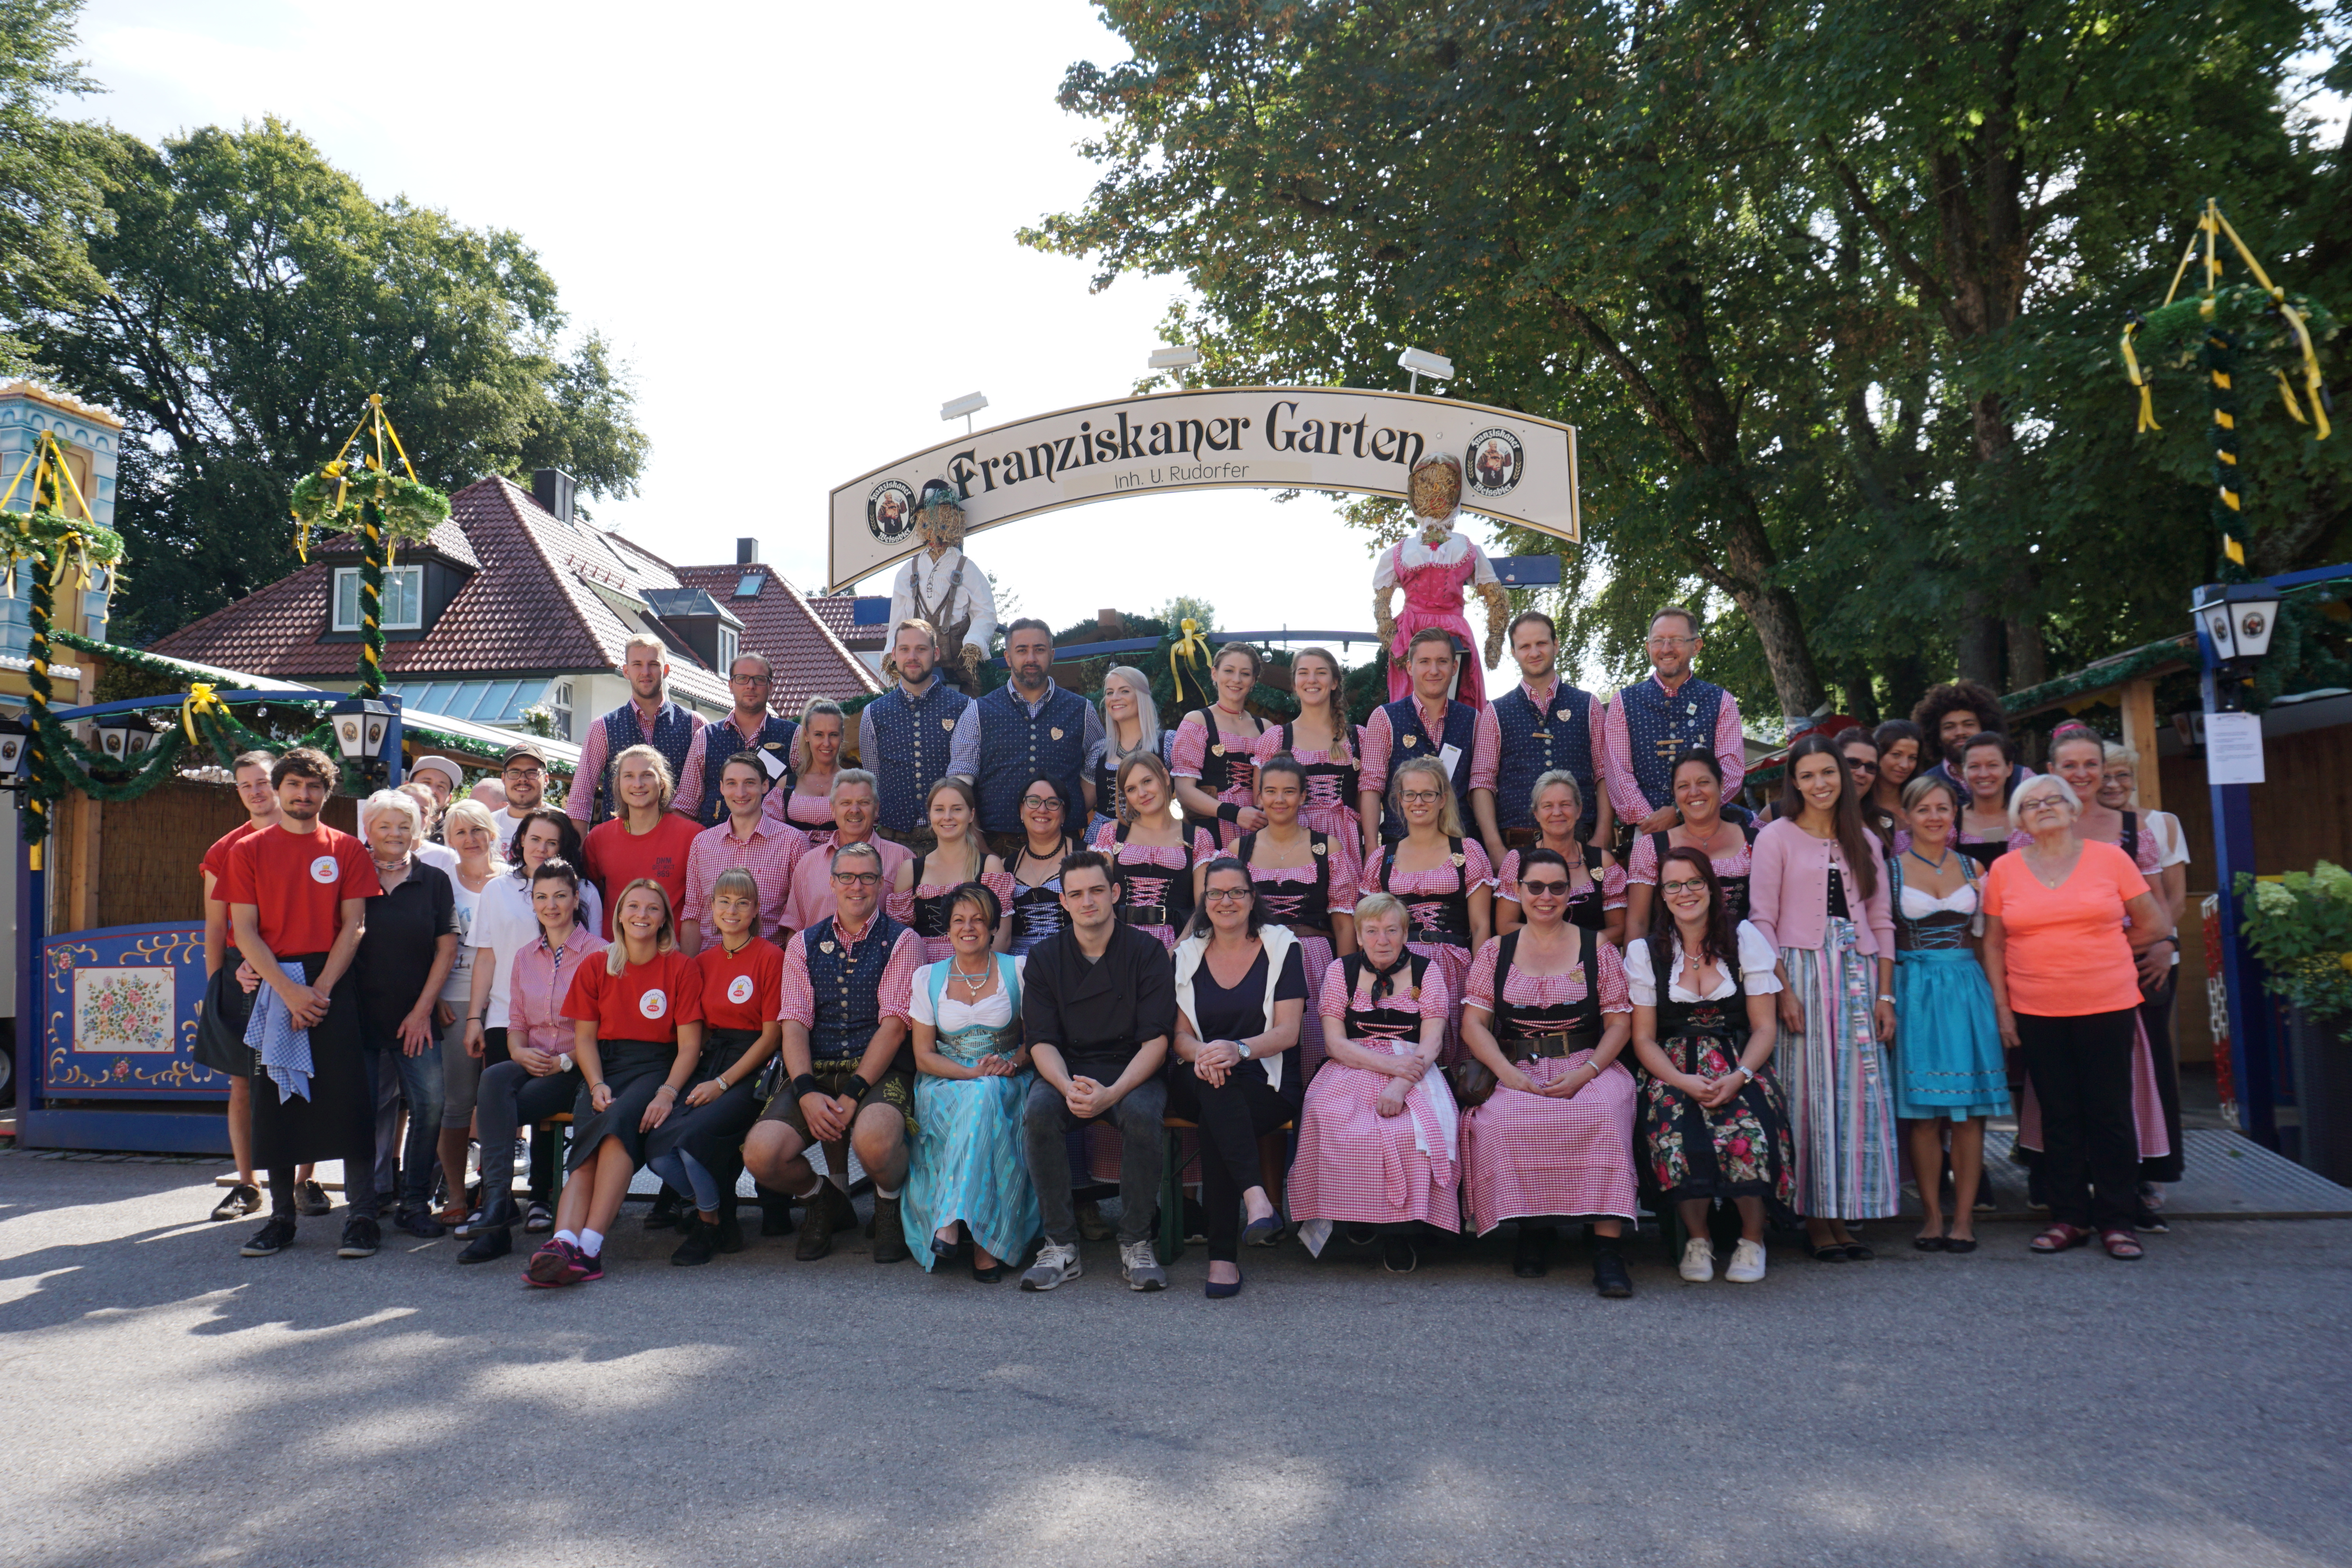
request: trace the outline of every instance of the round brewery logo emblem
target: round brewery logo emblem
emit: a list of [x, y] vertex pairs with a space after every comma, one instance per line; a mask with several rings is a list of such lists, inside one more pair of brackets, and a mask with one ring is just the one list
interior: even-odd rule
[[1524, 473], [1524, 457], [1521, 444], [1516, 435], [1507, 428], [1496, 427], [1479, 433], [1469, 442], [1469, 488], [1479, 497], [1492, 499], [1506, 495], [1515, 488]]
[[338, 879], [340, 868], [336, 858], [331, 855], [324, 855], [314, 858], [310, 867], [310, 872], [314, 881], [323, 885], [334, 883]]
[[867, 514], [869, 530], [877, 540], [888, 543], [896, 543], [908, 538], [913, 532], [916, 496], [910, 486], [902, 480], [893, 479], [878, 483], [869, 494]]
[[638, 1005], [642, 1016], [650, 1020], [657, 1020], [665, 1016], [667, 1009], [667, 1001], [666, 993], [659, 989], [649, 989], [641, 994]]
[[732, 979], [726, 993], [729, 1002], [739, 1005], [750, 1002], [754, 989], [753, 978], [748, 974], [739, 974]]

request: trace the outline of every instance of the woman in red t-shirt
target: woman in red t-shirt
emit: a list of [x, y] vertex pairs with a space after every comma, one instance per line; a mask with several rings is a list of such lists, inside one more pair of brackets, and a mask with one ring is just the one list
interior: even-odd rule
[[736, 1214], [741, 1142], [763, 1109], [756, 1083], [781, 1040], [782, 950], [758, 936], [761, 889], [750, 870], [737, 866], [719, 875], [704, 921], [716, 938], [697, 955], [708, 1042], [694, 1083], [684, 1097], [684, 1110], [668, 1119], [646, 1142], [646, 1163], [674, 1189], [691, 1193], [697, 1208], [671, 1260], [681, 1267], [708, 1263], [717, 1252], [738, 1252], [743, 1245]]
[[675, 788], [667, 759], [649, 744], [625, 749], [612, 764], [621, 809], [614, 817], [592, 828], [585, 837], [583, 850], [589, 877], [604, 896], [604, 918], [603, 935], [612, 942], [616, 915], [614, 892], [639, 879], [650, 879], [662, 888], [673, 910], [678, 910], [685, 900], [688, 854], [700, 827], [692, 819], [668, 810]]
[[2133, 1062], [2139, 996], [2135, 954], [2169, 935], [2173, 925], [2133, 861], [2115, 846], [2078, 836], [2075, 825], [2082, 803], [2075, 790], [2058, 774], [2042, 774], [2017, 787], [2009, 808], [2011, 822], [2031, 841], [1995, 860], [1985, 879], [1983, 957], [2004, 1045], [2021, 1050], [2042, 1114], [2042, 1171], [2053, 1223], [2030, 1244], [2035, 1253], [2056, 1253], [2088, 1242], [2094, 1228], [2110, 1257], [2134, 1260], [2143, 1254], [2136, 1237], [2138, 1150], [2133, 1104]]
[[531, 1258], [524, 1276], [533, 1286], [552, 1287], [602, 1279], [601, 1247], [644, 1155], [645, 1138], [669, 1117], [701, 1054], [703, 1018], [701, 974], [695, 960], [677, 951], [671, 906], [659, 884], [642, 879], [624, 886], [614, 902], [619, 940], [606, 951], [604, 962], [584, 963], [575, 975], [562, 1012], [574, 1025], [573, 1058], [584, 1085], [574, 1105], [572, 1151], [553, 1236]]

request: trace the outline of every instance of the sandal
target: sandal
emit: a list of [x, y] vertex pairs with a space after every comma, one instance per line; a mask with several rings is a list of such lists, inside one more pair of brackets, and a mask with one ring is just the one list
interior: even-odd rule
[[2101, 1244], [2110, 1258], [2121, 1260], [2137, 1260], [2145, 1255], [2132, 1229], [2117, 1227], [2102, 1230], [2098, 1235]]
[[2088, 1229], [2061, 1222], [2052, 1225], [2030, 1242], [2030, 1250], [2039, 1254], [2055, 1254], [2085, 1245], [2093, 1235]]
[[1847, 1244], [1832, 1242], [1816, 1245], [1807, 1244], [1810, 1256], [1817, 1262], [1847, 1262], [1851, 1256]]

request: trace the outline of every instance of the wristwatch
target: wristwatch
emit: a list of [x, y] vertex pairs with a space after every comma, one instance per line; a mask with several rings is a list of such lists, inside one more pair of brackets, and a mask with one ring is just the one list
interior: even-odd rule
[[1755, 1072], [1743, 1063], [1735, 1064], [1735, 1070], [1740, 1073], [1746, 1082], [1752, 1083], [1755, 1079]]
[[1252, 1052], [1249, 1041], [1238, 1039], [1234, 1042], [1239, 1057], [1243, 1060], [1252, 1059]]

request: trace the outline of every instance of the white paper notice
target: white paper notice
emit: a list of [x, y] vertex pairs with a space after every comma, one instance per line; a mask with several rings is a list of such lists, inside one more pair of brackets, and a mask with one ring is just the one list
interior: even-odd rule
[[1442, 746], [1439, 760], [1445, 770], [1449, 780], [1453, 777], [1462, 753], [1457, 746], [1447, 744]]
[[2208, 781], [2210, 784], [2258, 784], [2265, 782], [2261, 716], [2243, 712], [2209, 713], [2205, 719]]

